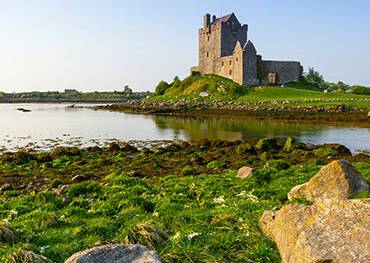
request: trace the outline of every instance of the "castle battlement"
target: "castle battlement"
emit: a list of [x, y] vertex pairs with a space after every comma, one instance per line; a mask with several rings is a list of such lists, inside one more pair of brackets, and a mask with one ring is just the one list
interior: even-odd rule
[[199, 29], [199, 66], [191, 68], [192, 72], [198, 72], [203, 75], [208, 74], [214, 74], [229, 78], [242, 85], [280, 84], [299, 81], [302, 73], [302, 68], [300, 62], [282, 61], [274, 61], [262, 60], [262, 56], [258, 55], [255, 47], [251, 41], [247, 39], [248, 33], [248, 25], [240, 23], [234, 13], [218, 18], [209, 14], [204, 15], [204, 23], [203, 27]]

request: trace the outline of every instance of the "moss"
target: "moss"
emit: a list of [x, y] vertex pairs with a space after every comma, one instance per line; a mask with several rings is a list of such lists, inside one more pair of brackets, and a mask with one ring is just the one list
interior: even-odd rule
[[252, 149], [253, 151], [253, 148], [251, 144], [247, 143], [243, 143], [239, 145], [238, 146], [236, 149], [236, 153], [239, 155], [241, 155], [251, 151]]
[[[279, 208], [288, 202], [287, 195], [291, 188], [308, 181], [329, 159], [316, 157], [310, 147], [303, 147], [288, 153], [281, 151], [274, 152], [272, 161], [270, 151], [265, 152], [269, 157], [267, 161], [260, 161], [261, 151], [238, 155], [236, 151], [237, 143], [207, 140], [189, 145], [165, 147], [159, 155], [156, 147], [150, 150], [125, 151], [121, 143], [121, 150], [110, 152], [107, 148], [79, 151], [64, 149], [52, 158], [50, 153], [32, 154], [31, 161], [25, 164], [15, 164], [12, 158], [0, 156], [0, 175], [7, 174], [6, 181], [17, 191], [17, 195], [10, 195], [0, 191], [0, 219], [8, 220], [7, 227], [16, 233], [17, 239], [11, 243], [0, 242], [0, 262], [4, 262], [20, 249], [44, 255], [57, 263], [62, 263], [74, 253], [97, 245], [109, 243], [142, 243], [158, 251], [165, 262], [186, 262], [190, 259], [194, 262], [280, 262], [277, 247], [259, 231], [258, 222], [263, 211]], [[352, 161], [354, 165], [366, 179], [370, 181], [370, 159], [366, 156], [341, 156], [339, 152], [337, 157]], [[239, 168], [246, 165], [256, 168], [254, 174], [247, 180], [241, 180], [236, 175]], [[71, 181], [76, 175], [85, 176], [91, 180], [79, 183]], [[63, 182], [57, 189], [49, 190], [54, 179]], [[40, 192], [25, 188], [31, 180]], [[48, 155], [51, 159], [40, 162], [40, 157]], [[287, 159], [291, 167], [285, 170]], [[355, 198], [368, 195], [363, 193]]]
[[184, 176], [194, 175], [195, 171], [192, 166], [188, 166], [190, 165], [186, 166], [181, 170], [181, 175]]
[[221, 168], [225, 167], [225, 162], [221, 160], [216, 160], [211, 162], [210, 162], [205, 166], [209, 169], [214, 169]]
[[291, 152], [292, 151], [297, 147], [297, 143], [295, 139], [290, 136], [286, 139], [284, 146], [283, 151], [287, 152]]
[[291, 165], [287, 162], [283, 160], [270, 160], [272, 161], [268, 161], [267, 166], [267, 167], [278, 170], [285, 170], [289, 168], [290, 166]]
[[268, 151], [273, 150], [277, 148], [277, 141], [275, 139], [269, 138], [262, 138], [264, 139], [260, 139], [255, 146], [256, 148], [257, 149], [263, 151]]
[[263, 152], [260, 156], [260, 160], [265, 162], [271, 159], [272, 158], [272, 154], [269, 152]]

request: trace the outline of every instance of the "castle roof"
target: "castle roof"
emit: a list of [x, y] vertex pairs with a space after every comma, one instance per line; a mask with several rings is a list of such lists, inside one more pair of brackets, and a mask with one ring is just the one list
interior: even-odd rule
[[232, 14], [229, 14], [225, 16], [218, 18], [211, 23], [213, 24], [220, 23], [229, 21], [229, 20], [234, 14], [235, 13], [230, 13]]
[[243, 50], [251, 49], [256, 51], [256, 49], [254, 45], [251, 40], [248, 40], [244, 47], [243, 46]]

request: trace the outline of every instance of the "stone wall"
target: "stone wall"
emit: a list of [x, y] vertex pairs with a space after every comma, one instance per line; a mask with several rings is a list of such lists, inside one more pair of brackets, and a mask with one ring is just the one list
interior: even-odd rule
[[241, 42], [240, 43], [243, 48], [247, 41], [247, 37], [248, 27], [247, 25], [241, 25], [238, 21], [234, 15], [230, 18], [230, 21], [226, 23], [221, 23], [221, 56], [228, 56], [232, 55], [234, 50], [237, 43], [237, 42]]
[[243, 62], [244, 60], [243, 71], [243, 84], [246, 85], [254, 85], [259, 84], [259, 80], [257, 78], [258, 74], [257, 73], [258, 69], [257, 60], [257, 52], [252, 42], [250, 40], [245, 47], [244, 50], [244, 57]]
[[214, 73], [215, 64], [215, 60], [221, 57], [220, 51], [221, 49], [221, 26], [214, 25], [199, 29], [199, 69], [202, 74], [210, 74]]
[[268, 83], [268, 73], [277, 73], [277, 84], [285, 84], [291, 82], [295, 82], [299, 81], [302, 73], [302, 67], [299, 62], [289, 61], [276, 61], [260, 60], [259, 65], [259, 77], [263, 85]]

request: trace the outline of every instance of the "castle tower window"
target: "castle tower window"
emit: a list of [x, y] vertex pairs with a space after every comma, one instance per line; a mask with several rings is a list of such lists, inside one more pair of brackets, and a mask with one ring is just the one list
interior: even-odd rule
[[229, 65], [232, 65], [232, 61], [230, 59]]
[[239, 61], [237, 57], [236, 59], [237, 63]]
[[210, 36], [207, 36], [207, 40], [209, 43], [210, 39]]
[[209, 52], [206, 52], [206, 57], [209, 57]]
[[232, 70], [230, 70], [229, 73], [229, 75], [232, 75]]
[[224, 62], [222, 62], [222, 66], [224, 66]]

